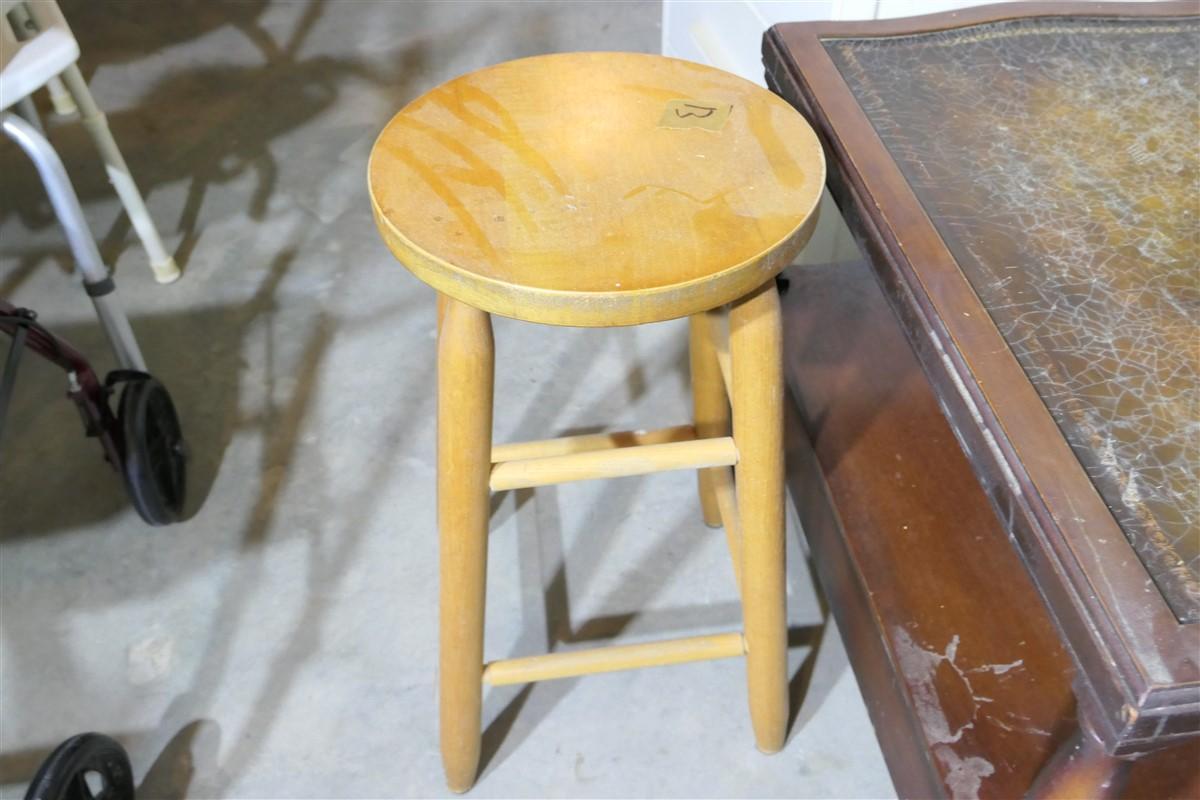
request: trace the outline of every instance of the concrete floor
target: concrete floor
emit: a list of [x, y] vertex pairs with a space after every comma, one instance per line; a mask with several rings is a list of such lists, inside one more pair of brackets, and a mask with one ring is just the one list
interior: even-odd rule
[[[191, 445], [191, 520], [163, 530], [142, 525], [64, 398], [61, 373], [27, 359], [4, 433], [0, 485], [0, 796], [15, 798], [47, 750], [72, 733], [99, 729], [119, 738], [131, 753], [142, 797], [407, 797], [444, 795], [435, 731], [436, 547], [434, 516], [434, 306], [432, 294], [393, 261], [374, 231], [365, 193], [365, 160], [374, 136], [394, 110], [419, 93], [466, 70], [518, 56], [575, 49], [657, 50], [659, 5], [614, 3], [176, 2], [86, 4], [64, 3], [83, 47], [85, 70], [185, 276], [175, 286], [156, 286], [77, 123], [53, 122], [52, 136], [69, 167], [153, 371], [170, 387]], [[475, 796], [890, 798], [893, 790], [836, 630], [826, 625], [793, 529], [790, 573], [798, 719], [785, 752], [766, 758], [752, 747], [741, 661], [724, 661], [493, 690], [485, 696], [485, 762]], [[624, 642], [738, 626], [734, 583], [720, 534], [701, 525], [690, 472], [509, 494], [495, 509], [489, 570], [487, 657], [529, 654], [612, 636]], [[497, 319], [496, 437], [507, 441], [581, 429], [672, 425], [688, 417], [685, 335], [680, 323], [595, 332], [540, 328]], [[0, 144], [0, 296], [28, 306], [107, 369], [113, 366], [85, 296], [69, 275], [70, 257], [31, 167], [14, 147]]]

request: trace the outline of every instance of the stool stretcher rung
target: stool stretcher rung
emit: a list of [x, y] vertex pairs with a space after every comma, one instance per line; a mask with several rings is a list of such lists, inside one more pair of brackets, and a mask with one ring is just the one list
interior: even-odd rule
[[492, 492], [583, 480], [632, 476], [664, 471], [734, 465], [738, 458], [737, 449], [731, 437], [712, 438], [581, 452], [498, 463], [491, 468], [490, 485]]
[[495, 445], [492, 450], [491, 461], [495, 463], [626, 447], [695, 440], [696, 436], [693, 425], [682, 425], [650, 431], [625, 431], [578, 435], [544, 440], [511, 443]]
[[739, 632], [682, 638], [638, 644], [610, 646], [497, 661], [484, 665], [483, 681], [493, 686], [532, 682], [614, 671], [741, 656], [746, 653], [743, 634]]

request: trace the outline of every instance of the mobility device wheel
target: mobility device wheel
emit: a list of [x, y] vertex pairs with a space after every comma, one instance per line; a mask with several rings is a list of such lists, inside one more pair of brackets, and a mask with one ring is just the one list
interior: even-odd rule
[[[187, 452], [176, 410], [164, 385], [141, 369], [116, 369], [101, 383], [88, 361], [66, 341], [59, 338], [38, 322], [35, 313], [0, 300], [0, 330], [13, 338], [0, 378], [0, 428], [4, 419], [22, 354], [29, 350], [64, 369], [68, 377], [68, 397], [77, 405], [87, 436], [97, 438], [110, 465], [122, 475], [129, 498], [142, 519], [150, 525], [166, 525], [182, 520], [186, 486], [185, 475]], [[110, 407], [110, 398], [119, 382], [123, 384], [115, 416]]]
[[57, 747], [39, 768], [25, 795], [25, 800], [134, 800], [134, 787], [131, 763], [126, 752], [120, 744], [109, 737], [96, 733], [87, 733], [72, 737]]
[[[119, 402], [117, 420], [122, 436], [122, 471], [130, 499], [143, 520], [152, 525], [165, 525], [178, 521], [182, 516], [185, 493], [186, 448], [176, 411], [168, 393], [159, 381], [144, 373], [133, 373], [126, 380]], [[109, 375], [110, 383], [115, 375]]]
[[[12, 392], [21, 355], [26, 348], [61, 367], [68, 375], [68, 395], [79, 409], [87, 435], [99, 439], [107, 460], [124, 478], [128, 494], [140, 516], [151, 525], [164, 525], [181, 520], [184, 496], [184, 463], [186, 458], [178, 418], [166, 390], [146, 372], [145, 362], [128, 320], [117, 301], [114, 282], [103, 262], [61, 160], [39, 127], [0, 107], [0, 129], [26, 152], [38, 170], [56, 214], [64, 228], [79, 273], [121, 369], [109, 375], [103, 385], [84, 356], [37, 322], [36, 313], [0, 300], [0, 332], [7, 333], [13, 340], [0, 377], [0, 427]], [[108, 401], [115, 382], [125, 382], [117, 415], [113, 414]], [[0, 14], [0, 27], [8, 24]]]

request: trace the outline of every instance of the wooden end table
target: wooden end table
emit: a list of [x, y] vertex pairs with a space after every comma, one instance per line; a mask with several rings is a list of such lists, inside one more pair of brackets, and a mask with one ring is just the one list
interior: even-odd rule
[[1197, 128], [1200, 21], [1194, 3], [1011, 4], [903, 20], [778, 24], [763, 39], [768, 83], [809, 117], [826, 147], [830, 188], [865, 255], [863, 262], [792, 269], [785, 304], [788, 378], [797, 411], [789, 455], [792, 490], [897, 786], [905, 796], [1067, 796], [1195, 796], [1200, 750], [1200, 492], [1196, 416], [1200, 398], [1200, 302]]

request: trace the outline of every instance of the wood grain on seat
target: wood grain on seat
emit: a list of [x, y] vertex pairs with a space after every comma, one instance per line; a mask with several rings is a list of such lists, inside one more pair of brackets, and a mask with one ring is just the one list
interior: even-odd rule
[[389, 122], [374, 147], [368, 169], [375, 218], [390, 249], [409, 270], [441, 292], [488, 312], [543, 323], [591, 326], [635, 324], [678, 317], [720, 306], [751, 292], [787, 265], [810, 237], [825, 173], [823, 154], [810, 126], [785, 101], [752, 83], [716, 69], [660, 56], [619, 53], [578, 53], [533, 57], [488, 67], [435, 88], [408, 105]]

